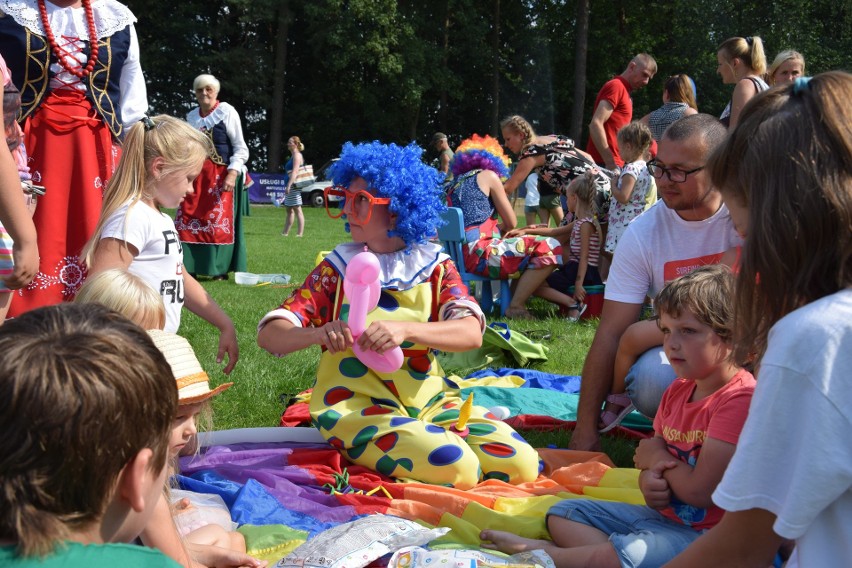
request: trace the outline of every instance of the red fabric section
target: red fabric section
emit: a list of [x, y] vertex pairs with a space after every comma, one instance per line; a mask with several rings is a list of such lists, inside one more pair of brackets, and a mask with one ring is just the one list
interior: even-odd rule
[[[504, 421], [516, 430], [539, 430], [543, 431], [566, 430], [572, 430], [576, 425], [576, 421], [565, 421], [547, 416], [537, 415], [517, 415], [507, 419]], [[613, 434], [631, 439], [639, 440], [651, 437], [654, 433], [646, 433], [619, 426], [609, 432]]]
[[100, 215], [105, 185], [113, 173], [120, 153], [109, 130], [97, 115], [82, 92], [65, 89], [51, 92], [36, 112], [25, 122], [25, 142], [30, 158], [30, 167], [34, 182], [46, 187], [46, 195], [39, 198], [34, 218], [40, 256], [39, 273], [25, 290], [15, 293], [9, 315], [16, 316], [35, 308], [71, 300], [84, 280], [85, 273], [78, 256], [95, 229]]
[[311, 421], [308, 403], [304, 402], [300, 403], [296, 403], [288, 407], [281, 416], [279, 426], [286, 427], [293, 427], [310, 425]]
[[225, 178], [228, 172], [227, 166], [215, 164], [211, 159], [206, 159], [200, 174], [193, 183], [194, 192], [186, 197], [176, 212], [175, 222], [181, 242], [220, 245], [234, 244], [234, 205], [233, 200], [234, 192], [227, 192], [222, 190]]

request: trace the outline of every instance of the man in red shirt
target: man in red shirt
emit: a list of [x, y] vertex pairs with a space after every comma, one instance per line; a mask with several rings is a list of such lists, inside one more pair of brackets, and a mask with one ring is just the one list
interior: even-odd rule
[[593, 117], [589, 125], [590, 134], [587, 149], [597, 163], [611, 170], [624, 165], [618, 151], [616, 136], [619, 129], [631, 121], [633, 109], [630, 93], [647, 85], [657, 71], [657, 63], [650, 54], [641, 53], [633, 58], [623, 73], [615, 77], [606, 83], [597, 95]]

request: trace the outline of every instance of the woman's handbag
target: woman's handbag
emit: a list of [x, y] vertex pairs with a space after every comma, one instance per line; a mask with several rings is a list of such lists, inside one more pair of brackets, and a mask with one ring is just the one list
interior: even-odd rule
[[298, 189], [306, 187], [314, 183], [316, 179], [314, 175], [312, 165], [306, 164], [300, 167], [295, 175], [292, 186]]

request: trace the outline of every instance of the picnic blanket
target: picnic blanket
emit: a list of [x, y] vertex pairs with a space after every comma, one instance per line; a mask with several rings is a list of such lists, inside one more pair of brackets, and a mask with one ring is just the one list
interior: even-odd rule
[[[180, 485], [185, 489], [222, 496], [245, 538], [251, 555], [274, 562], [307, 540], [335, 526], [375, 513], [394, 515], [432, 527], [447, 527], [453, 530], [431, 543], [430, 547], [480, 547], [479, 532], [486, 528], [506, 529], [530, 538], [547, 538], [545, 515], [550, 506], [562, 499], [588, 497], [635, 503], [644, 503], [638, 488], [638, 470], [616, 468], [605, 454], [547, 448], [538, 450], [542, 461], [541, 476], [534, 482], [516, 486], [490, 479], [467, 491], [419, 483], [402, 483], [351, 463], [325, 442], [310, 428], [273, 429], [307, 442], [232, 443], [210, 446], [201, 456], [181, 459]], [[508, 368], [476, 372], [458, 383], [464, 396], [474, 393], [475, 404], [488, 407], [505, 406], [511, 411], [508, 422], [518, 429], [533, 428], [543, 430], [569, 427], [575, 418], [580, 377], [555, 375], [533, 370]], [[309, 391], [294, 397], [281, 419], [282, 425], [309, 424], [308, 405]], [[637, 414], [625, 422], [633, 428], [648, 428], [651, 423]], [[644, 438], [644, 434], [623, 429], [621, 433]]]
[[638, 470], [615, 468], [605, 454], [554, 449], [539, 449], [544, 469], [535, 482], [515, 486], [496, 480], [488, 480], [467, 491], [419, 483], [401, 483], [346, 461], [337, 451], [326, 444], [282, 442], [278, 443], [244, 443], [209, 447], [203, 455], [182, 459], [179, 483], [185, 489], [222, 496], [247, 543], [249, 553], [266, 560], [276, 561], [308, 539], [332, 527], [375, 513], [394, 515], [432, 527], [447, 527], [453, 530], [431, 543], [432, 547], [450, 546], [472, 548], [479, 547], [479, 532], [486, 528], [509, 530], [530, 538], [547, 538], [544, 516], [549, 507], [561, 499], [591, 497], [633, 503], [645, 503], [638, 489]]

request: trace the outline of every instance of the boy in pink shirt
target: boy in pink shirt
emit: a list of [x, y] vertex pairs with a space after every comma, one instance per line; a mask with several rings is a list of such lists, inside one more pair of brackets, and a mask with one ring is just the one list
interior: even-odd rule
[[482, 531], [481, 538], [492, 542], [484, 546], [510, 553], [537, 548], [544, 549], [553, 559], [558, 568], [626, 566], [645, 567], [665, 564], [721, 519], [724, 512], [712, 503], [711, 496], [732, 457], [747, 414], [755, 383], [753, 375], [731, 362], [731, 333], [733, 318], [733, 275], [724, 264], [701, 267], [666, 285], [657, 297], [658, 324], [664, 336], [664, 350], [679, 378], [665, 391], [654, 421], [655, 437], [641, 441], [634, 457], [635, 466], [641, 470], [639, 484], [647, 506], [582, 499], [565, 500], [552, 507], [547, 513], [547, 525], [553, 541], [527, 539], [499, 531]]

